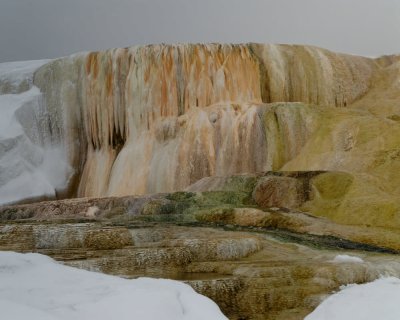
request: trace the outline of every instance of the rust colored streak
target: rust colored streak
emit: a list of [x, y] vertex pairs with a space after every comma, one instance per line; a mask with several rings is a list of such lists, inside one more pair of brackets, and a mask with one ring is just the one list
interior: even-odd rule
[[173, 67], [174, 64], [172, 55], [169, 51], [168, 54], [165, 58], [164, 65], [165, 71], [166, 69], [166, 74], [171, 74]]
[[89, 54], [86, 60], [86, 74], [89, 75], [91, 71], [92, 60], [93, 58], [93, 53], [89, 53]]
[[87, 75], [91, 74], [93, 71], [94, 76], [97, 77], [98, 71], [97, 58], [97, 54], [94, 52], [90, 52], [87, 58], [86, 67], [86, 71]]
[[112, 96], [113, 94], [113, 78], [112, 69], [110, 73], [110, 70], [106, 75], [106, 91], [108, 96]]
[[92, 74], [94, 78], [97, 78], [99, 70], [98, 63], [98, 53], [94, 52], [90, 53], [87, 59], [86, 68], [87, 75]]
[[164, 117], [165, 115], [165, 109], [168, 102], [167, 99], [168, 99], [167, 86], [166, 80], [164, 76], [162, 79], [161, 92], [161, 113]]
[[147, 83], [149, 81], [151, 70], [150, 66], [147, 66], [146, 70], [145, 68], [144, 77], [144, 83]]

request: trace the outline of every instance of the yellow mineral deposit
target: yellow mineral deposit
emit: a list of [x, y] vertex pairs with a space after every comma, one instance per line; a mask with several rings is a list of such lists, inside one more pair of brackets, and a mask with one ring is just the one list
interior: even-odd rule
[[[343, 171], [351, 174], [351, 179], [332, 176], [320, 177], [315, 182], [312, 200], [303, 206], [314, 214], [327, 216], [341, 223], [386, 226], [400, 226], [400, 219], [397, 214], [400, 210], [400, 104], [400, 59], [395, 56], [374, 59], [335, 53], [315, 47], [303, 46], [250, 44], [236, 45], [154, 45], [81, 54], [53, 61], [35, 72], [35, 84], [43, 91], [47, 108], [52, 110], [69, 155], [69, 160], [76, 174], [70, 185], [71, 192], [80, 197], [140, 194], [181, 190], [204, 177], [273, 170], [328, 170]], [[339, 194], [332, 190], [340, 179], [345, 179], [346, 190]]]

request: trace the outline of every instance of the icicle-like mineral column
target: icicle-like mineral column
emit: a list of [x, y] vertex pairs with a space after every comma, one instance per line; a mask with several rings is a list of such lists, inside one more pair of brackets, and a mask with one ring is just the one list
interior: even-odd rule
[[179, 190], [206, 176], [223, 175], [278, 169], [298, 154], [308, 137], [317, 126], [318, 115], [311, 115], [295, 104], [285, 110], [266, 104], [273, 102], [298, 102], [340, 107], [346, 107], [368, 91], [371, 78], [379, 66], [373, 59], [337, 54], [315, 47], [248, 44], [244, 45], [211, 45], [157, 45], [79, 54], [50, 62], [35, 72], [34, 83], [43, 94], [42, 112], [48, 116], [47, 130], [51, 139], [62, 146], [65, 161], [73, 170], [68, 179], [66, 195], [93, 196], [136, 194]]

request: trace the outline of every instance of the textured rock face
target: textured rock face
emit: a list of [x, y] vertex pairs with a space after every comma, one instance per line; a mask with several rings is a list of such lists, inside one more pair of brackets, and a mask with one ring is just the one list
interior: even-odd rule
[[[399, 94], [398, 81], [398, 60], [395, 56], [373, 59], [333, 53], [319, 48], [302, 46], [249, 44], [239, 45], [157, 45], [79, 54], [50, 62], [36, 71], [32, 82], [42, 92], [33, 119], [30, 110], [20, 111], [18, 116], [28, 138], [38, 145], [53, 145], [67, 167], [59, 175], [65, 178], [66, 192], [60, 193], [60, 182], [50, 195], [67, 196], [104, 196], [140, 194], [181, 190], [205, 176], [228, 176], [232, 174], [284, 169], [291, 170], [337, 170], [369, 174], [379, 165], [376, 175], [386, 178], [384, 172], [395, 170], [393, 159], [398, 147], [397, 103]], [[0, 78], [3, 93], [23, 91], [27, 71], [23, 69], [19, 75], [7, 73]], [[10, 79], [14, 77], [19, 79], [11, 87]], [[37, 131], [46, 139], [36, 139]], [[34, 125], [38, 130], [30, 130], [32, 118]]]
[[253, 192], [253, 198], [257, 204], [259, 206], [263, 208], [276, 207], [296, 208], [306, 201], [303, 197], [303, 183], [294, 178], [270, 176], [270, 177], [261, 178]]
[[[186, 280], [198, 291], [214, 299], [232, 319], [301, 319], [319, 303], [321, 297], [345, 283], [370, 281], [382, 274], [399, 275], [398, 254], [400, 250], [400, 162], [399, 57], [367, 58], [338, 54], [314, 47], [258, 44], [234, 45], [158, 45], [79, 54], [49, 62], [32, 74], [39, 64], [17, 74], [0, 72], [0, 102], [29, 95], [29, 99], [9, 112], [8, 117], [17, 119], [17, 131], [0, 130], [0, 197], [2, 203], [34, 196], [58, 198], [91, 197], [12, 206], [0, 206], [0, 250], [39, 251], [78, 267], [132, 277], [144, 275]], [[358, 250], [367, 262], [363, 264], [332, 265], [334, 253], [324, 250]], [[37, 185], [39, 180], [46, 188], [5, 199], [6, 190], [10, 196], [24, 186]], [[184, 192], [139, 196], [146, 193], [178, 191]], [[53, 153], [45, 154], [48, 146], [57, 150], [55, 161]], [[14, 182], [15, 177], [27, 177], [33, 178]]]
[[348, 105], [368, 91], [371, 77], [379, 67], [372, 59], [335, 54], [314, 47], [255, 45], [206, 45], [148, 46], [77, 55], [52, 62], [38, 71], [35, 76], [35, 84], [42, 89], [48, 107], [67, 113], [59, 130], [64, 131], [70, 160], [80, 177], [78, 196], [97, 196], [135, 194], [179, 190], [206, 176], [221, 175], [277, 169], [297, 154], [316, 125], [300, 110], [270, 112], [270, 107], [262, 104], [278, 101], [293, 101], [342, 107]]
[[[48, 84], [49, 70], [57, 69], [63, 74], [66, 62], [80, 77], [71, 81], [80, 93], [72, 96], [72, 101], [64, 100], [64, 107], [75, 109], [81, 116], [73, 126], [83, 128], [87, 147], [86, 159], [78, 192], [79, 196], [117, 195], [176, 190], [186, 186], [200, 178], [220, 172], [225, 173], [234, 172], [250, 165], [252, 171], [262, 169], [264, 161], [261, 156], [248, 165], [239, 159], [239, 143], [248, 145], [248, 153], [253, 154], [256, 148], [262, 147], [263, 139], [258, 139], [250, 144], [252, 137], [262, 136], [261, 124], [256, 107], [250, 103], [261, 103], [258, 66], [247, 47], [219, 46], [151, 46], [77, 56], [69, 61], [57, 61], [36, 73], [37, 84], [51, 95], [69, 81], [61, 76], [61, 81]], [[238, 159], [228, 167], [220, 149]], [[179, 163], [188, 163], [187, 169], [183, 170]], [[246, 102], [244, 106], [231, 104]], [[74, 148], [75, 138], [69, 147]]]
[[[338, 205], [326, 205], [326, 201], [315, 201], [306, 208], [316, 214], [324, 215], [344, 223], [362, 223], [385, 226], [393, 223], [385, 221], [400, 209], [397, 186], [400, 180], [397, 156], [400, 139], [399, 111], [398, 60], [394, 57], [375, 59], [337, 54], [314, 47], [248, 44], [250, 45], [190, 45], [137, 47], [77, 55], [51, 62], [35, 73], [35, 83], [42, 91], [46, 107], [54, 119], [52, 132], [58, 133], [64, 143], [69, 162], [75, 170], [75, 175], [70, 179], [69, 192], [79, 196], [116, 196], [181, 190], [204, 177], [273, 170], [337, 170], [351, 172], [355, 178], [348, 192]], [[378, 224], [377, 211], [382, 213], [382, 221]], [[362, 199], [368, 197], [368, 205]]]

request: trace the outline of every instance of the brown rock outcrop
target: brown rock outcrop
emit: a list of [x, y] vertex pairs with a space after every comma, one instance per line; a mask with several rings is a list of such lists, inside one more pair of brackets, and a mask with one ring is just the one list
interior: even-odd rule
[[303, 187], [304, 189], [303, 183], [295, 178], [275, 176], [268, 176], [260, 179], [257, 184], [252, 194], [253, 198], [259, 207], [263, 208], [276, 207], [297, 208], [301, 206], [305, 201]]

